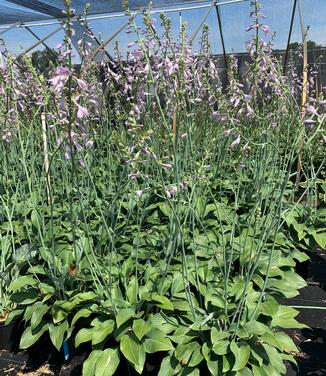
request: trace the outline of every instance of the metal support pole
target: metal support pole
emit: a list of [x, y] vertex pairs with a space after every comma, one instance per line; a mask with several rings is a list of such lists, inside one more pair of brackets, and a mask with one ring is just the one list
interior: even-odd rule
[[296, 9], [297, 7], [297, 0], [294, 0], [293, 7], [292, 15], [291, 20], [289, 33], [288, 38], [286, 51], [284, 59], [284, 63], [283, 72], [285, 75], [286, 71], [286, 67], [288, 58], [289, 48], [289, 47], [291, 40], [292, 33], [294, 21]]
[[0, 32], [0, 36], [1, 35], [12, 29], [17, 27], [21, 25], [23, 23], [21, 22], [16, 22], [16, 23], [12, 25]]
[[129, 20], [124, 24], [113, 34], [105, 41], [95, 50], [91, 56], [91, 59], [94, 59], [98, 53], [104, 49], [108, 44], [128, 26], [129, 22]]
[[39, 41], [30, 47], [28, 48], [16, 57], [16, 61], [18, 59], [38, 46], [55, 34], [59, 31], [61, 30], [61, 25], [60, 27], [56, 29], [45, 37], [41, 39], [39, 39]]
[[193, 41], [202, 27], [203, 25], [210, 13], [215, 4], [215, 2], [216, 1], [212, 2], [209, 8], [205, 14], [202, 18], [200, 23], [195, 31], [190, 38], [189, 42], [191, 45]]
[[[169, 9], [167, 8], [160, 10], [151, 10], [149, 14], [170, 13], [177, 13], [175, 12], [194, 10], [208, 8], [212, 5], [209, 4], [200, 5], [187, 7], [182, 7]], [[91, 15], [86, 19], [89, 21], [109, 19], [116, 18], [122, 18], [126, 16], [125, 13], [116, 13], [118, 14], [95, 15]], [[31, 27], [40, 26], [47, 26], [52, 25], [59, 24], [65, 20], [60, 18], [60, 21], [56, 20], [45, 22], [37, 22], [27, 24]], [[218, 7], [230, 4], [240, 3], [250, 1], [248, 0], [227, 0], [229, 1], [224, 1], [217, 4]], [[0, 26], [0, 29], [6, 29], [11, 26]], [[83, 17], [79, 20], [86, 20]], [[132, 12], [133, 16], [137, 12]]]
[[[86, 27], [88, 32], [90, 33], [99, 47], [101, 46], [101, 42], [99, 40], [95, 35], [90, 27], [87, 25]], [[104, 52], [107, 57], [110, 61], [114, 61], [114, 60], [110, 54], [105, 50], [104, 51]]]
[[43, 46], [50, 52], [53, 57], [57, 58], [57, 56], [51, 48], [43, 41], [41, 39], [32, 29], [31, 31], [31, 28], [26, 25], [23, 25], [24, 28], [28, 31], [39, 41], [40, 41]]
[[228, 64], [226, 50], [225, 46], [224, 37], [223, 33], [221, 16], [219, 7], [218, 0], [217, 1], [217, 2], [215, 5], [216, 12], [220, 35], [223, 52], [224, 61], [226, 72], [228, 68]]

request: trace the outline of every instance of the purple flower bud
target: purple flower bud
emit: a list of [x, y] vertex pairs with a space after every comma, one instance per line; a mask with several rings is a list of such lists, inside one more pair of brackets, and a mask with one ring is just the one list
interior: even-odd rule
[[259, 24], [253, 23], [255, 24], [252, 24], [245, 29], [247, 31], [254, 30], [252, 29], [259, 28]]
[[261, 29], [266, 35], [270, 32], [270, 28], [266, 25], [262, 25], [261, 28]]
[[135, 172], [130, 174], [128, 174], [128, 178], [131, 180], [135, 180], [140, 176], [140, 172], [138, 171]]
[[170, 186], [166, 191], [165, 190], [168, 199], [170, 199], [174, 197], [177, 193], [178, 189], [175, 185]]
[[233, 129], [229, 129], [224, 131], [224, 136], [227, 137], [231, 134], [232, 130]]
[[310, 105], [308, 105], [306, 109], [308, 113], [310, 113], [319, 117], [319, 113], [318, 115], [316, 108], [314, 106]]
[[240, 140], [241, 138], [239, 133], [237, 137], [231, 144], [230, 147], [234, 147], [240, 144]]
[[304, 123], [308, 125], [313, 125], [317, 122], [316, 121], [311, 119], [308, 119], [304, 120]]
[[85, 89], [87, 88], [87, 84], [82, 79], [78, 79], [78, 77], [76, 80], [78, 85], [81, 89]]
[[80, 105], [78, 105], [77, 118], [80, 119], [87, 118], [89, 116], [89, 112], [88, 112], [87, 108], [84, 107]]
[[172, 164], [168, 163], [161, 163], [161, 166], [165, 168], [166, 169], [170, 169], [174, 166]]
[[137, 190], [135, 193], [137, 197], [141, 197], [144, 192], [144, 190]]

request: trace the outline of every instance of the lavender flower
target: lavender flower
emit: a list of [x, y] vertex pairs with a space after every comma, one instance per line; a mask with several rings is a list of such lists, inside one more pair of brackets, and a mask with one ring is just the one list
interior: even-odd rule
[[165, 168], [166, 169], [172, 169], [173, 165], [169, 163], [161, 163], [161, 166]]
[[231, 143], [230, 147], [232, 148], [240, 144], [240, 140], [241, 140], [240, 134], [238, 134], [237, 138]]
[[168, 199], [170, 199], [176, 196], [176, 195], [178, 191], [178, 189], [175, 185], [171, 185], [170, 187], [165, 190], [166, 195]]
[[79, 119], [83, 119], [89, 117], [89, 113], [87, 109], [87, 108], [84, 107], [80, 105], [76, 105], [78, 106], [77, 117]]

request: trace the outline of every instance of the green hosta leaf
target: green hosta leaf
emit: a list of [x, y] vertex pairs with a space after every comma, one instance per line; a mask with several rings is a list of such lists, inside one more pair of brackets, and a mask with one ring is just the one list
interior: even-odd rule
[[216, 294], [212, 293], [209, 293], [204, 296], [205, 300], [205, 305], [207, 308], [207, 303], [210, 302], [213, 306], [224, 309], [225, 307], [225, 300], [220, 296]]
[[31, 221], [34, 227], [37, 229], [40, 227], [41, 223], [41, 218], [37, 210], [35, 209], [33, 209], [31, 215]]
[[101, 351], [100, 357], [99, 355], [96, 360], [95, 376], [110, 376], [114, 375], [115, 372], [118, 367], [120, 360], [119, 354], [119, 350], [117, 349], [108, 349]]
[[202, 354], [200, 345], [198, 345], [198, 346], [194, 351], [192, 354], [192, 355], [188, 364], [189, 367], [197, 367], [204, 359], [204, 358]]
[[175, 357], [180, 363], [187, 366], [195, 350], [198, 348], [200, 349], [200, 345], [196, 342], [189, 342], [191, 343], [183, 344], [179, 344], [176, 348], [174, 353]]
[[161, 366], [159, 371], [158, 376], [173, 376], [178, 374], [182, 368], [181, 364], [173, 357], [171, 356], [166, 356], [161, 363]]
[[214, 326], [211, 330], [211, 342], [214, 344], [218, 344], [220, 341], [225, 339], [229, 337], [229, 333], [224, 331], [220, 331], [215, 327]]
[[231, 360], [229, 356], [227, 355], [223, 355], [222, 360], [222, 375], [225, 375], [231, 368]]
[[144, 347], [138, 340], [135, 336], [129, 335], [125, 335], [121, 337], [120, 344], [120, 349], [123, 354], [126, 358], [130, 362], [132, 363], [137, 372], [141, 374], [144, 366], [145, 360], [146, 355]]
[[179, 344], [183, 344], [187, 343], [191, 341], [193, 337], [192, 337], [189, 335], [188, 334], [190, 330], [190, 328], [189, 327], [181, 326], [174, 331], [173, 335], [171, 335], [169, 336], [172, 341]]
[[36, 328], [32, 329], [31, 326], [28, 326], [23, 333], [20, 340], [20, 349], [26, 349], [30, 347], [39, 340], [46, 330], [48, 330], [48, 323], [44, 322], [43, 322]]
[[129, 302], [131, 303], [129, 304], [133, 304], [136, 302], [137, 294], [137, 289], [138, 285], [136, 277], [134, 276], [135, 275], [131, 276], [129, 283], [126, 290], [126, 294]]
[[269, 360], [269, 365], [271, 365], [273, 369], [274, 369], [278, 372], [284, 374], [286, 373], [286, 368], [284, 364], [283, 360], [280, 354], [277, 349], [267, 344], [263, 344], [263, 346], [268, 356]]
[[[50, 307], [46, 305], [41, 303], [41, 304], [34, 305], [35, 309], [33, 311], [31, 318], [31, 326], [33, 329], [37, 327], [40, 323], [42, 320], [44, 315], [49, 311]], [[32, 307], [34, 306], [29, 306]]]
[[13, 291], [18, 290], [25, 286], [32, 286], [36, 285], [37, 281], [32, 277], [34, 276], [27, 275], [25, 276], [21, 276], [14, 280], [10, 285], [8, 289], [9, 291]]
[[51, 296], [55, 294], [55, 287], [46, 283], [39, 283], [38, 287], [42, 295], [51, 295]]
[[291, 251], [291, 257], [296, 260], [300, 262], [305, 262], [303, 261], [309, 260], [309, 256], [307, 254], [296, 249], [295, 249]]
[[91, 310], [87, 308], [83, 308], [78, 311], [73, 318], [71, 323], [72, 327], [80, 318], [86, 318], [90, 316], [92, 312]]
[[117, 326], [119, 327], [123, 324], [130, 319], [135, 316], [135, 312], [134, 309], [130, 308], [126, 308], [124, 309], [120, 309], [117, 314], [116, 319]]
[[215, 354], [219, 355], [223, 355], [227, 354], [230, 343], [228, 340], [220, 340], [213, 345], [212, 349]]
[[166, 297], [162, 295], [156, 294], [158, 293], [154, 293], [150, 295], [151, 296], [147, 298], [144, 300], [151, 302], [155, 305], [163, 309], [172, 310], [173, 310], [173, 306], [170, 300]]
[[206, 360], [206, 363], [209, 370], [212, 376], [216, 376], [221, 374], [219, 369], [219, 365], [218, 361]]
[[98, 298], [98, 295], [91, 291], [87, 291], [89, 292], [84, 292], [76, 294], [71, 300], [71, 302], [70, 309], [74, 308], [76, 305], [81, 303], [86, 302], [92, 301]]
[[235, 376], [251, 376], [253, 375], [249, 368], [246, 367], [242, 369], [238, 371], [237, 371]]
[[195, 368], [188, 367], [184, 367], [181, 372], [180, 376], [200, 376], [199, 369]]
[[184, 284], [183, 277], [181, 272], [175, 272], [173, 276], [173, 279], [171, 289], [171, 295], [173, 296], [177, 293], [181, 292], [184, 288]]
[[25, 310], [23, 308], [21, 309], [15, 309], [10, 312], [7, 318], [6, 323], [7, 324], [9, 324], [13, 322], [17, 319], [23, 314]]
[[[69, 301], [61, 302], [63, 301], [58, 301], [52, 306], [51, 311], [52, 317], [55, 324], [60, 322], [62, 321], [68, 316], [69, 312]], [[68, 305], [67, 306], [67, 307], [64, 306]]]
[[28, 268], [28, 273], [31, 274], [36, 274], [47, 275], [47, 273], [45, 269], [42, 265], [35, 265]]
[[165, 335], [170, 333], [178, 328], [178, 321], [174, 318], [165, 315], [164, 312], [160, 312], [150, 317], [151, 327], [156, 328], [161, 329], [159, 330], [166, 334]]
[[113, 331], [115, 327], [115, 323], [114, 320], [106, 320], [102, 322], [99, 322], [94, 328], [92, 341], [92, 345], [95, 346], [95, 345], [100, 343], [106, 339]]
[[16, 292], [11, 295], [11, 300], [16, 303], [18, 304], [25, 305], [30, 305], [38, 300], [38, 290], [32, 287], [25, 291]]
[[77, 347], [82, 343], [86, 342], [91, 341], [95, 330], [94, 328], [82, 328], [77, 334], [75, 338], [75, 347]]
[[276, 332], [274, 333], [273, 333], [282, 351], [291, 352], [297, 352], [298, 350], [292, 339], [286, 334], [283, 332]]
[[275, 333], [273, 332], [268, 332], [270, 333], [265, 333], [264, 335], [260, 337], [260, 340], [264, 343], [266, 343], [274, 347], [279, 348], [281, 349], [279, 344], [275, 336]]
[[249, 335], [262, 335], [268, 331], [268, 326], [265, 325], [257, 321], [251, 321], [253, 322], [249, 322], [244, 325], [245, 330], [247, 331]]
[[292, 363], [297, 366], [298, 365], [296, 360], [293, 355], [287, 354], [283, 354], [285, 353], [281, 354], [282, 359], [285, 361], [291, 362]]
[[137, 319], [139, 320], [134, 320], [133, 325], [133, 331], [137, 338], [140, 340], [151, 330], [151, 325], [149, 321], [145, 321], [142, 319]]
[[326, 248], [326, 232], [324, 233], [317, 233], [313, 234], [313, 236], [317, 244], [322, 248]]
[[294, 286], [295, 289], [302, 289], [302, 288], [307, 286], [307, 284], [305, 280], [300, 276], [296, 273], [292, 271], [286, 271], [288, 272], [284, 272], [283, 277], [286, 282]]
[[95, 372], [97, 361], [100, 357], [102, 355], [102, 351], [100, 350], [93, 350], [90, 354], [86, 360], [83, 364], [82, 375], [85, 376], [95, 376]]
[[173, 214], [173, 212], [171, 208], [168, 204], [164, 203], [160, 203], [159, 206], [159, 207], [163, 214], [167, 217], [171, 217]]
[[255, 365], [252, 365], [252, 371], [254, 376], [270, 376], [268, 375], [267, 375], [264, 369], [261, 365], [259, 367]]
[[175, 310], [182, 311], [190, 312], [190, 306], [188, 302], [188, 301], [181, 299], [171, 299], [171, 301]]
[[275, 299], [271, 297], [269, 297], [265, 302], [261, 303], [259, 308], [264, 315], [274, 317], [276, 314], [278, 310], [279, 305]]
[[294, 319], [298, 314], [299, 312], [291, 307], [280, 305], [276, 314], [273, 318], [271, 322], [272, 327], [291, 328], [301, 328], [306, 327], [306, 325], [298, 323], [298, 321]]
[[67, 320], [64, 321], [56, 325], [51, 323], [49, 326], [49, 332], [50, 338], [53, 344], [57, 349], [59, 351], [60, 351], [64, 338], [65, 333], [66, 333], [69, 328], [69, 324]]
[[153, 353], [161, 351], [166, 351], [173, 350], [174, 348], [169, 338], [160, 338], [156, 339], [146, 338], [144, 342], [144, 345], [146, 353]]
[[233, 354], [235, 358], [235, 362], [232, 369], [234, 371], [238, 371], [245, 367], [247, 365], [250, 355], [250, 347], [247, 345], [240, 345], [240, 346], [233, 340], [230, 345], [230, 349]]

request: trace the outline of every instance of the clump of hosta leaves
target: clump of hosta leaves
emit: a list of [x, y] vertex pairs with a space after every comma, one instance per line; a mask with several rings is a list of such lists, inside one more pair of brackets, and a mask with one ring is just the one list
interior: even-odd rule
[[[59, 65], [48, 82], [35, 79], [35, 73], [20, 75], [19, 69], [12, 64], [2, 68], [0, 109], [5, 116], [1, 118], [1, 177], [0, 238], [7, 246], [8, 259], [14, 254], [21, 261], [19, 275], [6, 290], [14, 307], [8, 320], [22, 319], [26, 326], [19, 346], [29, 349], [47, 333], [58, 352], [66, 345], [73, 348], [87, 343], [90, 353], [83, 366], [83, 375], [90, 376], [124, 374], [126, 364], [140, 374], [146, 372], [147, 362], [156, 356], [154, 373], [160, 375], [285, 375], [285, 361], [295, 362], [296, 346], [282, 329], [303, 327], [296, 320], [297, 310], [279, 303], [280, 298], [293, 298], [306, 283], [295, 271], [295, 264], [308, 259], [287, 236], [288, 227], [303, 229], [296, 213], [298, 206], [289, 207], [286, 200], [293, 195], [292, 172], [298, 152], [299, 140], [307, 135], [309, 148], [322, 128], [321, 113], [308, 112], [317, 125], [315, 132], [304, 132], [301, 109], [271, 52], [271, 45], [262, 41], [261, 34], [268, 34], [268, 26], [261, 24], [261, 7], [254, 1], [253, 22], [247, 30], [256, 32], [247, 47], [253, 61], [247, 66], [248, 83], [239, 82], [236, 57], [230, 57], [226, 91], [221, 84], [220, 73], [210, 52], [208, 28], [203, 31], [201, 55], [194, 54], [183, 24], [178, 41], [172, 37], [170, 22], [162, 15], [160, 20], [164, 36], [159, 35], [154, 20], [145, 12], [143, 29], [136, 25], [134, 17], [130, 13], [130, 29], [137, 37], [125, 62], [118, 51], [115, 61], [100, 67], [106, 78], [103, 86], [83, 40], [83, 63], [78, 72], [71, 62], [72, 13], [67, 3], [66, 40], [59, 47]], [[32, 81], [36, 98], [28, 108], [32, 115], [27, 123], [25, 108], [18, 107], [16, 99], [27, 105], [27, 79]]]

